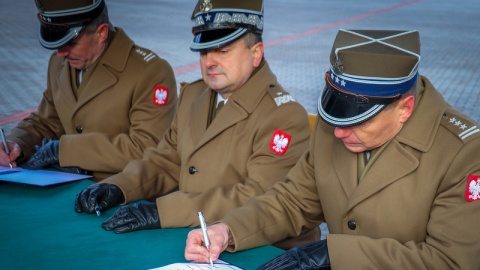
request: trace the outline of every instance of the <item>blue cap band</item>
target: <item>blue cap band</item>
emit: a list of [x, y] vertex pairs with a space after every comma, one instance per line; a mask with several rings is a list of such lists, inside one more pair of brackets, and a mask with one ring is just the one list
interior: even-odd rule
[[391, 79], [385, 78], [362, 77], [345, 74], [339, 75], [334, 72], [333, 67], [330, 67], [330, 82], [338, 88], [354, 94], [367, 96], [388, 97], [395, 96], [406, 92], [411, 89], [416, 82], [418, 72], [417, 70], [407, 77]]

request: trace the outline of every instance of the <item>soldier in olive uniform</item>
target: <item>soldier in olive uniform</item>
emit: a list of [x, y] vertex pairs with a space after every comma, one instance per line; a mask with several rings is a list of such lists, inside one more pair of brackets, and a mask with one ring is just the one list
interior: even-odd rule
[[[190, 49], [199, 52], [203, 79], [186, 85], [181, 90], [177, 112], [170, 128], [156, 148], [149, 148], [145, 153], [143, 159], [130, 162], [123, 171], [83, 191], [77, 196], [75, 208], [77, 212], [94, 213], [96, 203], [101, 210], [142, 199], [156, 199], [156, 203], [142, 202], [123, 206], [108, 220], [103, 223], [104, 228], [119, 233], [148, 228], [193, 227], [199, 225], [197, 211], [203, 211], [207, 222], [217, 220], [230, 210], [242, 205], [251, 198], [262, 194], [276, 182], [282, 180], [308, 147], [310, 130], [307, 112], [280, 85], [264, 57], [264, 48], [261, 37], [263, 26], [263, 1], [201, 1], [196, 6], [192, 15], [194, 39]], [[223, 104], [223, 108], [219, 112], [217, 104]]]
[[[29, 158], [21, 167], [37, 169], [50, 165], [59, 164], [58, 168], [69, 171], [91, 171], [97, 180], [120, 172], [130, 160], [141, 158], [145, 148], [157, 145], [161, 137], [172, 121], [177, 103], [177, 93], [175, 79], [171, 65], [150, 50], [137, 46], [121, 28], [113, 27], [109, 19], [105, 0], [74, 0], [70, 1], [36, 0], [40, 25], [39, 41], [44, 48], [56, 50], [51, 56], [48, 67], [47, 87], [37, 110], [18, 124], [7, 137], [11, 156], [7, 156], [2, 145], [0, 152], [0, 165], [5, 166], [12, 160], [14, 166]], [[35, 145], [41, 145], [36, 151]]]
[[[420, 57], [420, 42], [418, 31], [339, 30], [330, 57], [331, 68], [326, 74], [326, 85], [318, 105], [319, 115], [313, 131], [310, 148], [287, 176], [287, 181], [277, 184], [265, 194], [230, 212], [219, 223], [209, 227], [211, 257], [215, 260], [224, 249], [235, 251], [272, 243], [286, 237], [299, 234], [302, 228], [311, 228], [326, 220], [330, 232], [324, 240], [294, 248], [264, 265], [259, 269], [480, 269], [480, 235], [480, 133], [479, 124], [448, 105], [428, 79], [418, 74], [417, 70]], [[196, 230], [189, 233], [185, 255], [187, 259], [208, 262], [210, 253], [203, 245], [202, 231]]]

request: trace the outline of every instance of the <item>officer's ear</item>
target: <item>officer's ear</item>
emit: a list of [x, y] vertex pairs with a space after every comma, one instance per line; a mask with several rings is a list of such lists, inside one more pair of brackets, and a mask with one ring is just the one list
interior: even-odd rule
[[400, 119], [401, 123], [405, 123], [410, 117], [413, 112], [415, 101], [415, 97], [411, 95], [408, 95], [400, 100], [399, 105], [400, 115]]
[[253, 47], [252, 45], [251, 52], [252, 54], [254, 59], [253, 64], [256, 69], [260, 64], [263, 57], [264, 49], [264, 47], [263, 42], [257, 42]]
[[98, 35], [99, 41], [102, 43], [106, 43], [106, 42], [108, 38], [108, 25], [105, 23], [98, 25], [96, 32], [95, 31], [95, 35]]

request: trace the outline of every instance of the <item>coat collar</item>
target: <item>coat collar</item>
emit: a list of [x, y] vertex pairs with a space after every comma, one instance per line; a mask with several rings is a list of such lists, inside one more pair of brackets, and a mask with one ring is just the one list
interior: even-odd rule
[[[447, 108], [447, 104], [441, 95], [426, 77], [420, 76], [417, 85], [418, 90], [424, 89], [422, 94], [417, 98], [418, 102], [412, 115], [400, 132], [396, 137], [396, 140], [401, 143], [408, 145], [422, 152], [428, 151], [432, 145], [444, 113]], [[428, 122], [424, 120], [428, 118]]]
[[216, 95], [216, 92], [207, 87], [193, 107], [191, 111], [191, 118], [194, 119], [195, 130], [205, 130], [205, 132], [195, 133], [200, 137], [197, 137], [198, 143], [195, 150], [199, 148], [223, 131], [248, 117], [255, 109], [267, 93], [268, 88], [270, 84], [277, 84], [276, 78], [266, 62], [263, 66], [241, 87], [232, 94], [227, 102], [220, 113], [206, 130], [206, 126], [208, 111], [208, 105], [210, 101], [211, 95]]
[[265, 59], [263, 62], [259, 70], [255, 72], [252, 76], [242, 87], [232, 94], [229, 100], [233, 101], [235, 103], [249, 114], [251, 114], [260, 102], [264, 96], [267, 92], [269, 85], [276, 85], [277, 81], [276, 77], [271, 70]]
[[[134, 43], [121, 28], [116, 28], [116, 33], [110, 42], [103, 55], [97, 60], [99, 61], [95, 68], [95, 70], [86, 85], [82, 86], [84, 89], [88, 89], [88, 91], [84, 91], [74, 106], [75, 107], [71, 117], [73, 118], [76, 112], [87, 103], [98, 95], [112, 86], [118, 81], [117, 76], [112, 73], [109, 69], [112, 69], [121, 72], [125, 69], [131, 51]], [[58, 78], [58, 84], [62, 87], [66, 87], [71, 89], [71, 85], [69, 71], [70, 68], [66, 60]], [[70, 97], [69, 100], [73, 100]]]
[[[404, 145], [407, 145], [422, 152], [427, 151], [432, 145], [443, 114], [446, 109], [446, 104], [442, 97], [425, 77], [421, 77], [420, 86], [425, 88], [411, 117], [404, 126], [400, 132], [389, 144], [382, 153], [380, 158], [375, 161], [357, 186], [357, 163], [356, 154], [354, 155], [345, 148], [341, 140], [336, 140], [333, 149], [333, 163], [335, 171], [345, 192], [350, 199], [346, 211], [348, 211], [357, 204], [410, 173], [416, 169], [420, 163], [417, 157], [407, 150]], [[393, 160], [402, 166], [391, 166]]]

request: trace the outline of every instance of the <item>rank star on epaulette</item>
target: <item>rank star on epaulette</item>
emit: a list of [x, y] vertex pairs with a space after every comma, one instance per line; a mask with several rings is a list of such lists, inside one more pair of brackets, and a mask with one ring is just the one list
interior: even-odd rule
[[282, 131], [277, 129], [278, 130], [275, 130], [270, 143], [270, 150], [274, 153], [276, 154], [281, 155], [285, 154], [291, 141], [291, 135]]
[[144, 56], [144, 60], [147, 62], [148, 62], [152, 59], [156, 57], [156, 55], [155, 54], [151, 52], [147, 54], [148, 53], [144, 51], [139, 48], [137, 48], [136, 51], [139, 55]]
[[465, 199], [470, 202], [472, 202], [480, 200], [480, 175], [470, 175], [468, 178], [465, 194]]
[[463, 140], [471, 136], [472, 135], [477, 133], [480, 132], [480, 129], [476, 126], [469, 126], [461, 121], [462, 120], [455, 118], [457, 117], [450, 117], [448, 122], [454, 127], [458, 128], [458, 136]]
[[169, 89], [167, 87], [158, 85], [155, 85], [153, 93], [153, 101], [155, 105], [159, 106], [163, 106], [167, 104], [168, 98], [168, 93]]

